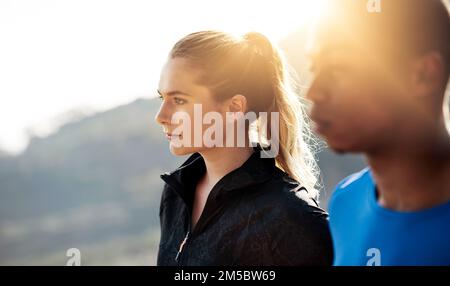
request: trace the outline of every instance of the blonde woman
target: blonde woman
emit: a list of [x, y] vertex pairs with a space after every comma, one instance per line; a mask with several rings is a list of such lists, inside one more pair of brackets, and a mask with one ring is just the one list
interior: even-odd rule
[[[161, 176], [165, 183], [160, 206], [161, 236], [157, 265], [330, 265], [332, 261], [332, 246], [328, 226], [327, 215], [316, 203], [316, 168], [310, 149], [304, 138], [308, 135], [307, 125], [304, 121], [302, 105], [296, 95], [292, 93], [287, 72], [281, 54], [267, 38], [258, 33], [250, 33], [242, 37], [237, 37], [218, 31], [204, 31], [187, 35], [175, 44], [162, 71], [158, 90], [162, 103], [155, 120], [161, 125], [168, 140], [170, 151], [175, 155], [193, 154], [177, 169]], [[214, 124], [217, 129], [212, 144], [205, 142], [206, 135]], [[245, 131], [244, 140], [239, 142], [238, 131]], [[246, 134], [257, 134], [257, 144]], [[213, 113], [216, 121], [202, 119]], [[180, 114], [185, 115], [184, 120], [173, 120]], [[243, 116], [251, 113], [256, 114], [256, 119]], [[238, 123], [249, 118], [245, 124]], [[200, 136], [201, 142], [194, 142]], [[265, 112], [269, 116], [259, 116]]]

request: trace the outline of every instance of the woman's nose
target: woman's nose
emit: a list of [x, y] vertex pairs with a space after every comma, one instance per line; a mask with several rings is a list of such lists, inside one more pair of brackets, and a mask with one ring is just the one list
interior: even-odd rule
[[167, 104], [163, 101], [156, 115], [155, 116], [155, 120], [158, 124], [162, 125], [169, 124], [170, 122], [170, 115]]

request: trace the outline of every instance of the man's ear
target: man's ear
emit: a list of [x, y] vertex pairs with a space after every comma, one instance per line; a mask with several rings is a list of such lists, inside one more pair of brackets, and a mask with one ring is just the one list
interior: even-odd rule
[[247, 111], [248, 105], [246, 97], [240, 94], [236, 94], [236, 95], [229, 99], [228, 104], [228, 112], [240, 112], [244, 113]]
[[426, 54], [413, 62], [412, 66], [411, 81], [412, 86], [412, 90], [416, 95], [421, 97], [432, 96], [440, 92], [444, 87], [445, 66], [443, 56], [439, 53], [434, 51]]

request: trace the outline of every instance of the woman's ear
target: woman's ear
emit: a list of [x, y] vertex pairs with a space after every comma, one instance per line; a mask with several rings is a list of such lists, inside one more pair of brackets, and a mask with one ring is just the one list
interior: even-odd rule
[[236, 94], [236, 95], [229, 99], [228, 104], [228, 112], [240, 112], [245, 113], [247, 110], [247, 101], [246, 97], [240, 94]]

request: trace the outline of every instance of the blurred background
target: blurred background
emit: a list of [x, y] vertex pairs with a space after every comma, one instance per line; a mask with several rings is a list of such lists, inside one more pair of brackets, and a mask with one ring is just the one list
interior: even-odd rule
[[[254, 30], [264, 33], [282, 48], [305, 86], [308, 82], [307, 61], [305, 54], [308, 28], [326, 4], [320, 0], [224, 1], [163, 1], [39, 0], [1, 0], [0, 5], [0, 265], [65, 265], [68, 259], [66, 252], [70, 247], [81, 250], [81, 265], [155, 265], [159, 239], [159, 204], [163, 184], [158, 174], [174, 169], [185, 159], [172, 156], [160, 128], [153, 120], [161, 102], [156, 97], [159, 72], [169, 50], [178, 39], [191, 32], [208, 29], [218, 29], [236, 33], [243, 33]], [[325, 208], [334, 185], [347, 175], [364, 167], [363, 158], [353, 155], [337, 156], [325, 148], [317, 155], [322, 174], [321, 206]]]

